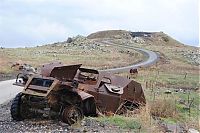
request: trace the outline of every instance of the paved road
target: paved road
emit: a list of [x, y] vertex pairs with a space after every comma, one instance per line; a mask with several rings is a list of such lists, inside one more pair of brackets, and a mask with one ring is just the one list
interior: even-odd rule
[[[146, 50], [139, 48], [131, 47], [133, 46], [123, 45], [115, 44], [108, 41], [101, 42], [104, 43], [115, 46], [120, 47], [122, 47], [130, 49], [134, 49], [142, 53], [146, 56], [148, 57], [147, 60], [144, 61], [139, 63], [124, 67], [102, 70], [101, 71], [114, 73], [119, 72], [129, 72], [131, 68], [132, 69], [140, 67], [145, 67], [151, 65], [157, 61], [158, 59], [158, 55], [154, 52], [147, 50]], [[16, 80], [8, 80], [6, 81], [1, 81], [0, 84], [0, 104], [1, 104], [9, 100], [15, 96], [15, 95], [21, 91], [22, 91], [23, 87], [16, 86], [12, 85], [15, 81]]]
[[1, 81], [0, 84], [0, 104], [1, 104], [9, 100], [15, 96], [15, 95], [21, 91], [22, 91], [23, 87], [16, 86], [12, 85], [15, 81], [16, 80], [8, 80], [6, 81]]
[[99, 70], [101, 71], [113, 73], [124, 72], [129, 72], [131, 68], [132, 69], [136, 69], [140, 67], [146, 67], [151, 65], [155, 63], [159, 60], [159, 56], [154, 52], [149, 50], [141, 49], [143, 48], [138, 48], [128, 45], [122, 45], [113, 43], [109, 41], [105, 41], [101, 42], [104, 43], [114, 46], [126, 48], [131, 49], [133, 49], [141, 53], [145, 56], [147, 56], [147, 60], [145, 60], [136, 64], [135, 64], [128, 66], [117, 68], [108, 69], [104, 70]]

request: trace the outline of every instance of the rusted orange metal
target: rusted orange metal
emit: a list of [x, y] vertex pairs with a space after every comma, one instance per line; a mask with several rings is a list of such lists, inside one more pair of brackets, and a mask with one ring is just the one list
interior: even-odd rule
[[[86, 92], [94, 96], [96, 103], [97, 107], [101, 109], [101, 111], [106, 112], [116, 112], [120, 105], [125, 102], [129, 102], [135, 105], [135, 106], [144, 105], [146, 102], [144, 94], [142, 88], [141, 84], [138, 83], [132, 80], [122, 77], [111, 74], [107, 72], [99, 72], [94, 70], [88, 69], [79, 69], [79, 72], [77, 73], [76, 80], [80, 82], [79, 83], [78, 89]], [[91, 74], [91, 77], [88, 76], [84, 78], [80, 76], [82, 72], [87, 73], [87, 72]], [[85, 71], [80, 71], [83, 70]]]
[[[46, 99], [47, 103], [46, 104], [55, 112], [59, 113], [64, 111], [62, 118], [71, 119], [66, 116], [66, 108], [72, 107], [76, 109], [73, 113], [79, 113], [83, 112], [84, 115], [89, 116], [95, 116], [99, 112], [106, 114], [111, 113], [109, 112], [122, 114], [122, 110], [130, 109], [130, 110], [146, 103], [145, 97], [143, 92], [141, 84], [135, 81], [119, 76], [114, 75], [108, 72], [98, 71], [93, 69], [81, 68], [81, 64], [75, 65], [64, 65], [59, 62], [55, 62], [57, 63], [52, 63], [43, 65], [41, 69], [41, 73], [39, 74], [32, 75], [26, 83], [22, 94], [26, 96], [23, 97], [33, 97], [32, 99], [42, 98]], [[33, 101], [27, 101], [22, 103], [27, 103], [31, 104]], [[37, 112], [42, 112], [41, 109]], [[25, 98], [29, 100], [32, 98]], [[35, 111], [36, 113], [35, 109], [30, 109]], [[12, 117], [16, 119], [16, 116]]]

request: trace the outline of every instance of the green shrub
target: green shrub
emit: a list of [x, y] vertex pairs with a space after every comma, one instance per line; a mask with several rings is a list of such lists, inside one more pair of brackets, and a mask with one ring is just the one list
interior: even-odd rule
[[102, 117], [98, 118], [100, 121], [112, 124], [120, 127], [126, 129], [139, 129], [141, 128], [141, 124], [139, 123], [137, 119], [135, 119], [132, 117], [128, 117], [116, 115], [114, 116], [106, 117]]

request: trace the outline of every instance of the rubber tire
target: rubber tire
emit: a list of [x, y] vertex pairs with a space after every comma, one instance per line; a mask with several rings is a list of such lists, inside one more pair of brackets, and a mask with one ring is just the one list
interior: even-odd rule
[[[84, 118], [82, 110], [78, 107], [77, 106], [69, 105], [70, 106], [66, 106], [63, 111], [62, 114], [62, 118], [61, 118], [63, 122], [68, 123], [66, 124], [72, 125], [78, 122], [79, 121], [80, 121]], [[78, 121], [73, 122], [69, 119], [64, 116], [68, 113], [69, 113], [71, 112], [67, 112], [71, 109], [76, 109], [74, 110], [78, 111], [79, 115], [79, 117]]]
[[24, 119], [21, 117], [20, 111], [20, 107], [21, 101], [22, 93], [18, 93], [14, 99], [13, 100], [11, 106], [10, 113], [11, 111], [11, 116], [13, 119], [14, 120], [19, 121]]
[[26, 84], [28, 80], [28, 76], [26, 75], [24, 75], [19, 78], [22, 78], [24, 84]]

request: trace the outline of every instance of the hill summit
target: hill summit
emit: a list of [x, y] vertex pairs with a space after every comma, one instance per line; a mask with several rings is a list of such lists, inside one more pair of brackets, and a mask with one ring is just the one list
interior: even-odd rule
[[108, 30], [106, 31], [99, 31], [91, 34], [86, 37], [89, 39], [103, 39], [107, 38], [118, 39], [132, 39], [135, 43], [139, 43], [144, 44], [144, 43], [148, 44], [161, 45], [168, 45], [175, 46], [184, 45], [163, 32], [134, 32], [122, 30]]

